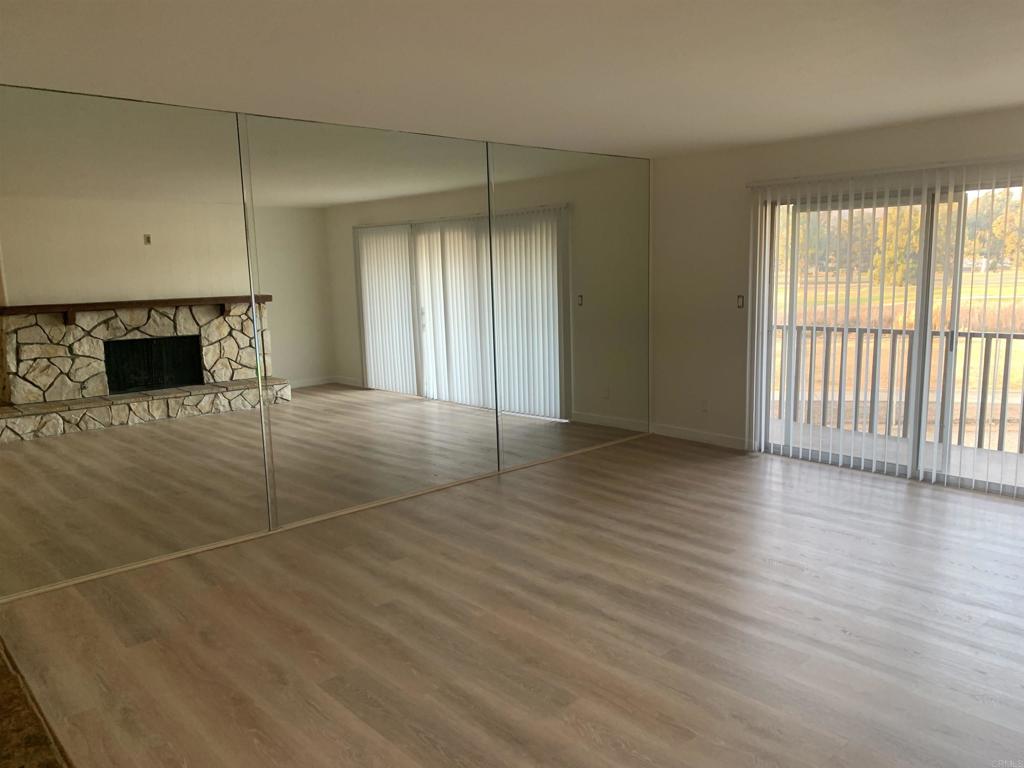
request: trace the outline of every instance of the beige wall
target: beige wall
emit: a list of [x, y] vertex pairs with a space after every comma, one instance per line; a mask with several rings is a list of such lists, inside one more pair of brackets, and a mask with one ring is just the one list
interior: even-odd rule
[[258, 263], [258, 291], [272, 294], [268, 323], [271, 330], [271, 353], [273, 374], [287, 378], [294, 387], [308, 386], [338, 380], [333, 313], [334, 299], [330, 277], [326, 215], [322, 208], [258, 207], [254, 213]]
[[[568, 204], [572, 206], [572, 295], [584, 293], [584, 307], [573, 306], [573, 412], [576, 419], [634, 429], [646, 429], [648, 416], [648, 176], [646, 162], [615, 162], [608, 168], [497, 185], [494, 194], [495, 210], [511, 210], [534, 206]], [[487, 208], [486, 191], [482, 188], [338, 206], [328, 211], [328, 227], [334, 282], [339, 376], [344, 380], [363, 380], [353, 246], [353, 227], [485, 214]]]
[[[159, 105], [0, 87], [0, 233], [7, 304], [184, 297], [246, 293], [248, 281], [236, 131], [234, 115]], [[153, 244], [144, 246], [143, 235], [150, 234]]]
[[3, 243], [2, 230], [0, 230], [0, 306], [4, 306], [8, 304], [6, 285], [3, 251]]
[[[0, 198], [0, 224], [8, 305], [24, 304], [229, 295], [249, 292], [242, 205], [196, 204], [175, 201], [153, 202], [118, 200], [11, 198]], [[152, 245], [143, 245], [143, 234], [151, 234]]]
[[653, 379], [652, 428], [659, 433], [738, 447], [745, 445], [748, 311], [736, 309], [736, 294], [748, 294], [750, 219], [751, 196], [745, 185], [758, 180], [909, 167], [1024, 155], [1024, 108], [1014, 109], [750, 147], [656, 158], [653, 164]]

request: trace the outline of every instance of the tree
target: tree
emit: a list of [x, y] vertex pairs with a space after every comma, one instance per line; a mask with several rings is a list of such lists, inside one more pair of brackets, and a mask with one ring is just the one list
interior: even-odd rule
[[920, 262], [921, 206], [889, 207], [876, 224], [876, 236], [872, 266], [875, 282], [902, 287], [917, 282]]

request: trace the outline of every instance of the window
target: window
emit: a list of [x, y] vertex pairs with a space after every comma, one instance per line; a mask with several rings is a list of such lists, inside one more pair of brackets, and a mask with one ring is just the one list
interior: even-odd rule
[[755, 274], [754, 439], [757, 448], [777, 453], [940, 482], [1015, 493], [1024, 480], [1019, 461], [1024, 449], [1021, 415], [1024, 395], [1024, 288], [1020, 269], [1023, 199], [1019, 173], [1011, 169], [935, 170], [911, 176], [825, 182], [759, 190]]

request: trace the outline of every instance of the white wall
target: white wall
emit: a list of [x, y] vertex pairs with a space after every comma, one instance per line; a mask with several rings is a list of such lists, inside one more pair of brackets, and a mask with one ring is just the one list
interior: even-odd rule
[[[647, 202], [649, 187], [645, 162], [614, 162], [607, 168], [496, 185], [494, 200], [496, 211], [569, 203], [572, 207], [572, 293], [585, 295], [584, 307], [573, 306], [573, 401], [574, 419], [644, 430], [648, 419], [648, 225]], [[363, 380], [352, 232], [354, 227], [486, 214], [486, 191], [482, 188], [337, 206], [328, 211], [329, 240], [335, 283], [338, 371], [343, 380]]]
[[272, 368], [274, 375], [287, 377], [293, 386], [300, 387], [335, 381], [338, 375], [333, 314], [335, 299], [332, 288], [325, 209], [318, 208], [259, 207], [254, 212], [258, 262], [258, 291], [273, 295], [269, 308]]
[[801, 140], [657, 158], [653, 162], [653, 378], [652, 429], [664, 434], [743, 448], [746, 428], [747, 311], [736, 309], [736, 295], [748, 292], [751, 197], [745, 185], [760, 180], [920, 166], [1024, 155], [1024, 107]]

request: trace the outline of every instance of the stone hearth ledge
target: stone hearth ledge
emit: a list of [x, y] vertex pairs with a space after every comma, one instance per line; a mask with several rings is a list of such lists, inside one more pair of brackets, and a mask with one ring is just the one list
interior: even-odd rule
[[[259, 385], [255, 378], [182, 387], [48, 402], [13, 405], [0, 405], [0, 444], [126, 425], [132, 425], [160, 420], [251, 409], [259, 404]], [[291, 386], [285, 379], [269, 377], [264, 380], [268, 402], [274, 404], [291, 401]]]

